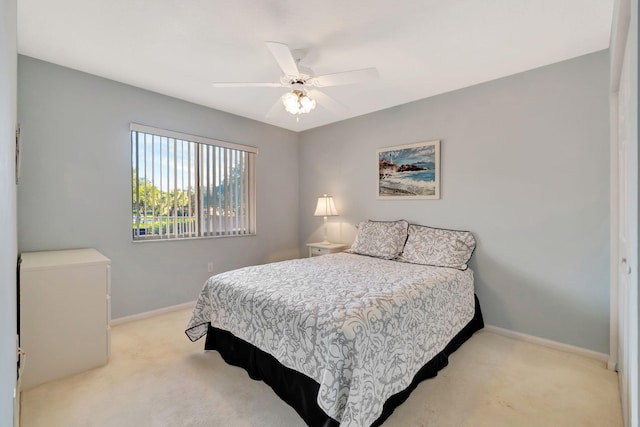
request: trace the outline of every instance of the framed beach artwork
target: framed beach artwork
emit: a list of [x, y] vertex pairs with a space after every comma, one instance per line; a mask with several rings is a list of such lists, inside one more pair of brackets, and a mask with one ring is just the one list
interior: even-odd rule
[[430, 141], [377, 149], [377, 156], [379, 172], [377, 195], [378, 199], [396, 200], [401, 199], [440, 199], [440, 140]]

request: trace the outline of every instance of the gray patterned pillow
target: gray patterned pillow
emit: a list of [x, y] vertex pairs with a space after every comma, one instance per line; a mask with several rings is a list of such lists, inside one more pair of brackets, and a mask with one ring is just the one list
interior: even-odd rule
[[401, 252], [407, 237], [408, 222], [404, 220], [397, 221], [369, 221], [361, 222], [358, 227], [358, 232], [351, 248], [350, 252], [358, 254], [371, 256], [386, 259], [393, 259], [398, 257]]
[[476, 245], [475, 239], [471, 232], [440, 229], [411, 224], [408, 228], [408, 237], [401, 256], [399, 260], [411, 263], [443, 267], [455, 268], [461, 270], [467, 270], [467, 263], [471, 257]]

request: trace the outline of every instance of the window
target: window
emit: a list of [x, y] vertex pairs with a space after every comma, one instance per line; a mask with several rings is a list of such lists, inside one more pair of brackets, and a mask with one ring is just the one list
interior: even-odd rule
[[159, 129], [132, 123], [131, 129], [132, 183], [132, 234], [134, 240], [159, 240], [222, 236], [255, 235], [255, 158], [258, 152], [257, 148]]

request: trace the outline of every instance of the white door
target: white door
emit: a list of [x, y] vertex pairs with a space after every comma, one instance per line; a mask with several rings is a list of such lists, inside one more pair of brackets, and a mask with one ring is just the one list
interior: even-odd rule
[[[627, 198], [628, 176], [628, 148], [627, 133], [625, 127], [626, 119], [624, 106], [625, 102], [625, 93], [621, 90], [618, 97], [618, 158], [619, 176], [618, 199], [619, 203], [618, 210], [619, 215], [618, 252], [619, 257], [618, 288], [618, 324], [619, 330], [618, 353], [619, 357], [618, 366], [622, 408], [625, 419], [625, 426], [629, 426], [628, 419], [628, 374], [629, 356], [628, 351], [629, 343], [627, 338], [629, 327], [629, 279], [628, 270], [629, 266], [628, 257], [629, 253], [628, 242], [628, 202]], [[621, 89], [623, 84], [621, 81]]]
[[634, 248], [635, 240], [632, 236], [637, 235], [637, 192], [638, 188], [637, 158], [637, 140], [634, 136], [632, 113], [636, 110], [631, 106], [633, 101], [630, 68], [629, 42], [623, 60], [618, 97], [618, 168], [619, 173], [618, 200], [619, 223], [618, 244], [619, 261], [618, 282], [618, 316], [619, 333], [618, 350], [619, 360], [618, 369], [625, 427], [637, 424], [637, 409], [634, 404], [637, 398], [638, 382], [637, 362], [638, 335], [637, 291], [637, 271], [633, 271], [637, 263], [637, 253]]

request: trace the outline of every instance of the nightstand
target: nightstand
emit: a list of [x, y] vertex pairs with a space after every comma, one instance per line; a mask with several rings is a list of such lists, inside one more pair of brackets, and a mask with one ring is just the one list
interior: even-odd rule
[[316, 243], [310, 243], [306, 245], [309, 247], [309, 257], [325, 255], [327, 254], [340, 252], [345, 249], [347, 245], [339, 243], [327, 243], [320, 242]]

